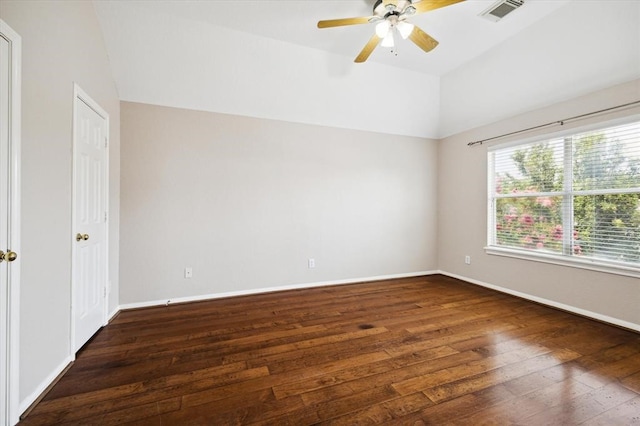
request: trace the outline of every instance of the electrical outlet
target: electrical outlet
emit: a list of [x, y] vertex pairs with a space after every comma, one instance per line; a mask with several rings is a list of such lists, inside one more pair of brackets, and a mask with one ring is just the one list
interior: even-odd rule
[[471, 256], [467, 255], [465, 257], [465, 264], [469, 265], [470, 263], [471, 265]]
[[308, 268], [315, 268], [315, 259], [311, 258], [309, 258], [308, 261]]
[[184, 277], [188, 279], [193, 277], [193, 269], [190, 267], [186, 267], [184, 271]]

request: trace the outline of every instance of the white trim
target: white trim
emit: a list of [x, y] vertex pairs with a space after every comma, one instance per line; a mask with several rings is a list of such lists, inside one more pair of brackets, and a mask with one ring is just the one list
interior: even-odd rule
[[[72, 106], [73, 110], [72, 123], [72, 202], [71, 229], [74, 229], [76, 222], [76, 208], [75, 210], [77, 189], [76, 186], [75, 164], [76, 152], [76, 124], [78, 115], [77, 100], [81, 101], [92, 109], [105, 120], [106, 126], [105, 132], [106, 142], [105, 152], [104, 183], [105, 184], [104, 193], [105, 210], [107, 214], [105, 226], [105, 263], [103, 296], [104, 300], [103, 325], [107, 325], [109, 318], [108, 305], [109, 307], [107, 290], [110, 279], [109, 274], [109, 221], [110, 223], [109, 205], [110, 191], [109, 186], [110, 172], [109, 168], [110, 146], [110, 118], [108, 113], [83, 90], [75, 81], [73, 84], [73, 97]], [[75, 286], [77, 281], [74, 277], [74, 262], [76, 258], [76, 247], [72, 241], [71, 235], [69, 240], [72, 248], [71, 281], [71, 308], [70, 312], [71, 316], [70, 323], [70, 353], [73, 361], [75, 358], [75, 326], [76, 328], [74, 309]]]
[[405, 278], [437, 274], [439, 271], [420, 271], [416, 272], [359, 278], [357, 278], [310, 283], [296, 284], [282, 286], [262, 288], [210, 294], [184, 297], [143, 302], [139, 302], [120, 305], [117, 311], [124, 310], [166, 305], [178, 303], [192, 302], [239, 296], [267, 293], [281, 291], [302, 289], [327, 286], [359, 283], [371, 281], [379, 281], [391, 279]]
[[640, 268], [633, 267], [626, 264], [605, 261], [597, 259], [563, 255], [559, 254], [557, 255], [536, 251], [519, 250], [511, 248], [491, 246], [492, 247], [485, 247], [485, 252], [490, 255], [495, 255], [509, 257], [523, 260], [547, 263], [563, 266], [589, 270], [605, 273], [640, 278]]
[[56, 367], [34, 390], [33, 392], [20, 402], [20, 413], [24, 413], [48, 388], [58, 377], [74, 360], [74, 356], [69, 356], [63, 360], [63, 362]]
[[[11, 250], [21, 256], [20, 243], [20, 208], [21, 198], [20, 194], [21, 158], [21, 52], [22, 45], [21, 37], [4, 21], [0, 18], [0, 31], [10, 43], [11, 67], [11, 85], [10, 89], [11, 97], [10, 113], [11, 115], [9, 148], [10, 152], [11, 184], [10, 191], [11, 209], [9, 213], [11, 218], [10, 238]], [[7, 391], [6, 400], [7, 412], [2, 414], [0, 421], [3, 424], [15, 425], [19, 420], [19, 358], [20, 348], [19, 344], [20, 318], [20, 257], [9, 268], [8, 286], [7, 349]]]
[[108, 315], [108, 318], [107, 322], [108, 322], [112, 321], [115, 316], [119, 313], [121, 309], [120, 306], [116, 306], [112, 312]]
[[620, 319], [597, 313], [573, 306], [547, 299], [492, 284], [455, 274], [440, 270], [438, 273], [467, 282], [501, 292], [562, 310], [570, 312], [628, 329], [640, 332], [640, 324], [633, 323]]
[[258, 294], [280, 291], [301, 289], [335, 285], [350, 284], [391, 279], [404, 278], [440, 274], [521, 298], [573, 313], [632, 330], [640, 332], [640, 325], [623, 320], [547, 299], [510, 289], [441, 270], [432, 270], [409, 273], [369, 277], [291, 285], [229, 292], [160, 300], [125, 304], [118, 306], [113, 316], [123, 310], [125, 310], [166, 305], [170, 304], [192, 302], [247, 295]]

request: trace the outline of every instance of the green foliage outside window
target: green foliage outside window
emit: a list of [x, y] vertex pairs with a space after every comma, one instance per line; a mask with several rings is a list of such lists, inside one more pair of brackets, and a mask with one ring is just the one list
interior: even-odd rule
[[[640, 264], [640, 156], [640, 152], [629, 149], [629, 145], [615, 138], [607, 137], [605, 133], [596, 133], [565, 140], [550, 141], [503, 153], [494, 175], [495, 191], [495, 245], [577, 256], [582, 256]], [[570, 170], [565, 173], [565, 158], [566, 146], [571, 148]], [[566, 189], [564, 180], [565, 174], [572, 180]], [[571, 217], [571, 222], [565, 223], [567, 217]]]

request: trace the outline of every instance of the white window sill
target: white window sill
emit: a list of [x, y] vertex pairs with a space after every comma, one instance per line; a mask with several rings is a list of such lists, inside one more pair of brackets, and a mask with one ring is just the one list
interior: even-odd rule
[[593, 259], [561, 256], [548, 253], [538, 252], [493, 246], [489, 246], [484, 248], [487, 254], [515, 258], [524, 260], [541, 262], [570, 267], [584, 269], [613, 274], [626, 276], [640, 278], [640, 268], [614, 262]]

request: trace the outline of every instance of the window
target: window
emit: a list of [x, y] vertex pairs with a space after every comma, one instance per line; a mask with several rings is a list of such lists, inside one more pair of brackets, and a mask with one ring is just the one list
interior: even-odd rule
[[489, 219], [488, 252], [569, 264], [640, 276], [640, 120], [627, 124], [600, 128], [590, 131], [526, 143], [492, 148], [488, 153], [489, 167]]

